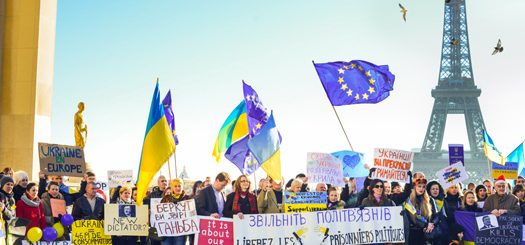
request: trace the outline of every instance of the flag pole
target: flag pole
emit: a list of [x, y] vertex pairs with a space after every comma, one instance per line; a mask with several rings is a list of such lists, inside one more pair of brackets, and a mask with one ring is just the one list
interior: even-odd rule
[[[255, 188], [259, 185], [257, 185], [256, 173], [256, 169], [253, 173], [254, 177], [254, 190], [258, 190]], [[255, 194], [257, 194], [256, 192]]]
[[[326, 94], [328, 99], [329, 99], [331, 105], [340, 125], [343, 132], [349, 145], [351, 150], [354, 151], [353, 147], [351, 143], [344, 127], [337, 112], [335, 108], [331, 102], [329, 98], [328, 93], [322, 84], [321, 84]], [[313, 66], [314, 64], [314, 70], [315, 68], [315, 63], [312, 59]], [[316, 68], [316, 71], [319, 77], [319, 74]]]
[[175, 178], [179, 178], [177, 177], [178, 175], [177, 164], [176, 157], [176, 153], [173, 154], [175, 169]]
[[171, 167], [170, 162], [168, 157], [168, 166], [169, 178], [170, 184], [172, 179], [171, 171]]
[[337, 112], [334, 106], [332, 104], [332, 107], [337, 118], [344, 134], [349, 145], [351, 150], [354, 151], [351, 143], [343, 125]]

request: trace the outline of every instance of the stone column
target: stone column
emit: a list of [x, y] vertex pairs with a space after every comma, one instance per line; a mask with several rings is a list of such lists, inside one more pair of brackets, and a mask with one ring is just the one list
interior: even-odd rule
[[37, 142], [49, 142], [51, 138], [51, 119], [53, 78], [57, 6], [57, 0], [0, 0], [0, 60], [0, 168], [11, 167], [15, 170], [25, 170], [32, 179], [36, 181], [39, 168]]

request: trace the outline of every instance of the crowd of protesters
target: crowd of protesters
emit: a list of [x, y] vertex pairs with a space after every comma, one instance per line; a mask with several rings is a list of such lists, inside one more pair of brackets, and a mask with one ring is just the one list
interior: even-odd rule
[[[198, 215], [216, 218], [237, 216], [242, 220], [246, 214], [266, 214], [283, 212], [283, 200], [284, 192], [327, 192], [327, 210], [338, 209], [395, 206], [402, 206], [405, 230], [405, 244], [435, 244], [440, 245], [461, 244], [463, 236], [463, 228], [456, 222], [454, 214], [458, 210], [470, 212], [489, 212], [497, 216], [512, 214], [525, 215], [525, 179], [521, 176], [515, 181], [513, 189], [502, 176], [495, 180], [486, 180], [479, 184], [469, 183], [465, 189], [459, 184], [444, 189], [438, 181], [428, 181], [422, 173], [407, 173], [410, 179], [409, 183], [388, 182], [370, 177], [376, 169], [372, 167], [369, 176], [365, 178], [362, 190], [357, 190], [356, 178], [345, 179], [344, 187], [331, 186], [325, 183], [315, 183], [315, 190], [310, 190], [307, 176], [299, 174], [284, 186], [284, 180], [263, 179], [255, 186], [247, 175], [241, 175], [232, 181], [228, 173], [221, 172], [213, 180], [208, 177], [203, 181], [196, 181], [191, 189], [191, 193], [184, 193], [184, 180], [178, 179], [169, 180], [162, 175], [157, 178], [157, 184], [148, 191], [143, 203], [149, 206], [152, 198], [160, 198], [162, 203], [170, 202], [174, 203], [194, 199]], [[76, 191], [66, 185], [63, 176], [46, 176], [40, 172], [38, 183], [29, 181], [28, 175], [22, 171], [14, 171], [10, 168], [5, 168], [0, 174], [0, 220], [3, 225], [3, 230], [18, 242], [24, 239], [24, 234], [17, 233], [13, 220], [20, 219], [27, 220], [26, 231], [33, 227], [45, 228], [51, 226], [61, 218], [52, 215], [50, 199], [62, 199], [71, 209], [71, 214], [75, 220], [103, 220], [105, 199], [97, 190], [95, 173], [88, 172], [81, 181], [80, 188]], [[175, 237], [158, 237], [151, 228], [148, 237], [130, 236], [112, 236], [112, 244], [150, 244], [154, 245], [175, 244], [194, 244], [195, 238], [192, 234]], [[111, 190], [108, 203], [125, 204], [136, 204], [136, 189], [129, 187], [119, 187]], [[70, 237], [67, 230], [62, 239], [67, 241]], [[231, 184], [231, 191], [226, 195], [226, 187]]]

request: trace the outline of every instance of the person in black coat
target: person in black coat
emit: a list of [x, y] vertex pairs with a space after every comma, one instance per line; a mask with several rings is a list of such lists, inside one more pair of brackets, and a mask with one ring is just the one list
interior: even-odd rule
[[[445, 192], [441, 185], [436, 181], [430, 181], [427, 185], [426, 189], [430, 197], [434, 199], [435, 205], [436, 218], [435, 225], [440, 227], [444, 235], [449, 232], [449, 228], [448, 224], [446, 220], [446, 216], [447, 216], [445, 211], [447, 206], [446, 202], [444, 201], [445, 197]], [[448, 236], [441, 236], [440, 238], [433, 241], [433, 245], [448, 245], [450, 242]]]
[[[86, 188], [86, 193], [81, 197], [77, 199], [73, 207], [72, 214], [75, 220], [91, 219], [98, 220], [104, 220], [104, 200], [96, 195], [96, 187], [95, 183], [87, 183]], [[91, 207], [90, 200], [95, 202], [94, 208]]]
[[230, 178], [227, 172], [222, 172], [217, 175], [213, 184], [199, 191], [195, 198], [197, 213], [198, 215], [207, 216], [211, 216], [215, 218], [220, 218], [223, 212], [225, 204], [225, 199], [223, 191], [226, 186], [230, 183]]
[[[447, 216], [446, 220], [449, 228], [452, 231], [457, 230], [453, 227], [458, 227], [455, 218], [455, 214], [454, 216], [455, 211], [460, 209], [462, 200], [461, 193], [459, 185], [456, 184], [451, 186], [447, 188], [446, 193], [445, 201], [446, 203], [446, 209], [445, 211]], [[449, 235], [449, 239], [450, 241], [459, 239], [456, 232], [449, 232], [448, 235]]]

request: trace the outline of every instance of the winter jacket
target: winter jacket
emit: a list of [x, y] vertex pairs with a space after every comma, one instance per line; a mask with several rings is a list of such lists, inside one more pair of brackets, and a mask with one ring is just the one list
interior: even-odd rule
[[258, 211], [260, 214], [281, 213], [282, 207], [282, 203], [277, 203], [277, 200], [275, 192], [273, 189], [269, 189], [271, 190], [263, 191], [258, 195], [257, 199], [258, 207]]
[[44, 213], [47, 225], [50, 226], [59, 221], [58, 217], [53, 217], [52, 209], [51, 204], [51, 199], [57, 199], [64, 200], [64, 199], [63, 195], [59, 193], [56, 197], [52, 197], [48, 192], [46, 192], [42, 194], [41, 201], [44, 209]]
[[17, 203], [21, 198], [24, 193], [25, 193], [26, 189], [26, 188], [19, 186], [21, 185], [17, 185], [13, 187], [14, 198]]
[[486, 199], [484, 204], [483, 211], [487, 212], [491, 212], [495, 209], [504, 209], [508, 210], [508, 214], [520, 214], [521, 210], [519, 204], [518, 198], [515, 196], [511, 194], [505, 194], [504, 196], [500, 197], [500, 196], [496, 194], [492, 194]]
[[95, 202], [95, 207], [93, 211], [85, 195], [79, 198], [78, 198], [73, 207], [72, 214], [74, 218], [74, 220], [87, 220], [85, 219], [103, 220], [104, 218], [104, 201], [103, 199], [99, 197], [95, 197], [96, 201]]
[[44, 212], [43, 206], [40, 199], [36, 197], [31, 201], [27, 194], [24, 193], [21, 198], [16, 204], [16, 217], [29, 220], [31, 222], [27, 226], [27, 231], [34, 227], [38, 227], [42, 229], [47, 228]]

